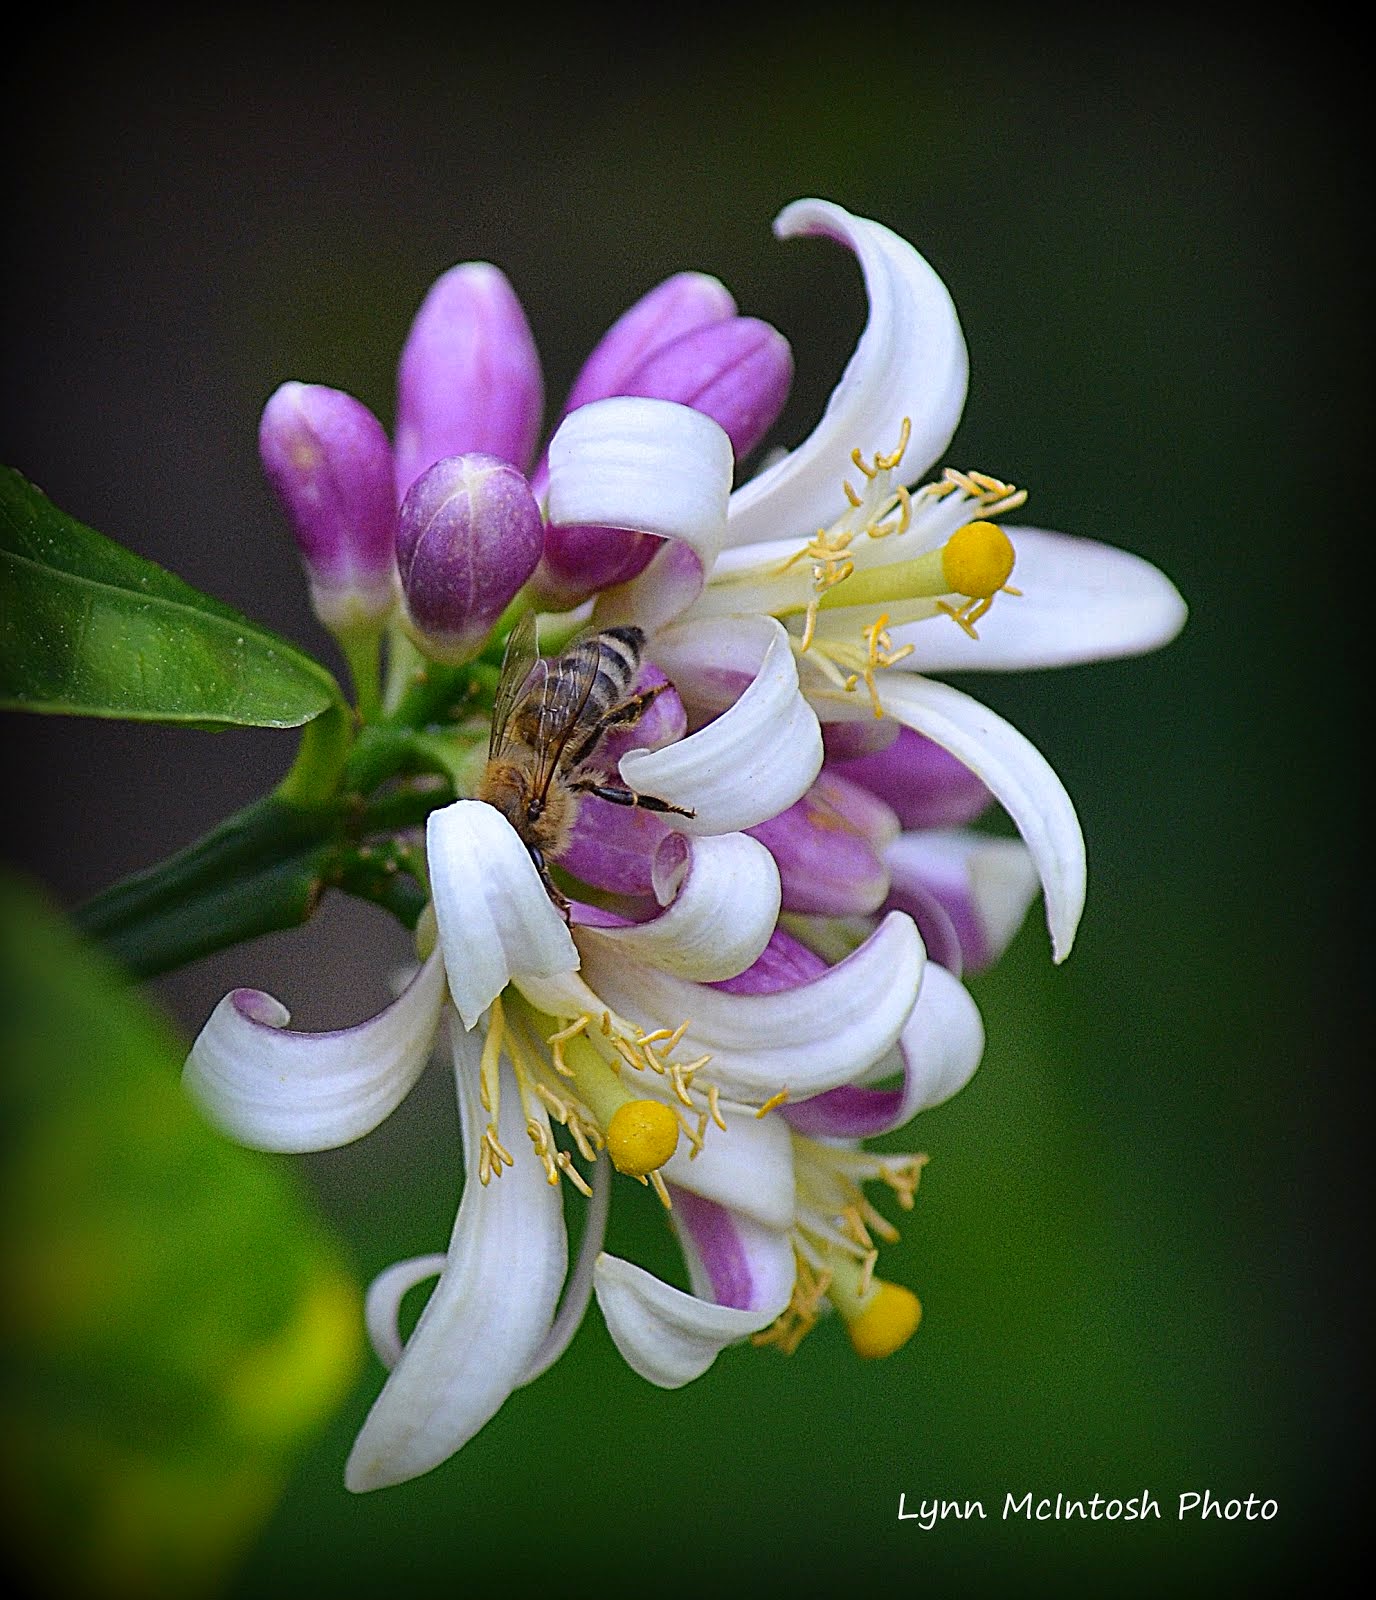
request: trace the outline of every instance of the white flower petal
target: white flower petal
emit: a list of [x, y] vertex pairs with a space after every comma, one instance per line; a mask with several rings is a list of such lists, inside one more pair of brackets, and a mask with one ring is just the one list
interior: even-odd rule
[[504, 816], [482, 801], [462, 800], [431, 814], [426, 833], [433, 899], [450, 991], [465, 1027], [470, 1029], [515, 974], [546, 976], [577, 969], [580, 960], [567, 926], [549, 899], [527, 850]]
[[739, 489], [731, 498], [727, 540], [732, 546], [794, 534], [804, 538], [839, 518], [849, 506], [842, 488], [852, 450], [859, 448], [867, 455], [895, 449], [904, 417], [911, 420], [912, 436], [898, 473], [903, 484], [915, 483], [939, 457], [955, 431], [964, 401], [968, 372], [967, 355], [955, 308], [940, 278], [910, 244], [880, 224], [850, 215], [837, 205], [818, 200], [801, 200], [787, 207], [775, 221], [775, 233], [782, 238], [823, 233], [853, 248], [863, 271], [870, 307], [868, 324], [816, 429], [798, 448]]
[[665, 1181], [751, 1218], [766, 1228], [787, 1230], [793, 1224], [796, 1194], [791, 1140], [786, 1122], [772, 1113], [758, 1118], [753, 1111], [721, 1107], [725, 1130], [709, 1123], [700, 1153], [691, 1157], [686, 1140], [662, 1170]]
[[658, 750], [629, 750], [618, 766], [624, 782], [637, 792], [653, 795], [694, 811], [693, 818], [669, 818], [678, 830], [698, 835], [741, 831], [780, 813], [807, 791], [820, 769], [823, 751], [817, 718], [798, 689], [797, 672], [785, 630], [776, 620], [760, 618], [744, 625], [770, 633], [755, 679], [731, 706], [712, 722], [686, 738]]
[[613, 1341], [630, 1367], [650, 1382], [664, 1388], [677, 1388], [702, 1375], [724, 1347], [768, 1326], [788, 1302], [761, 1310], [744, 1310], [717, 1305], [668, 1285], [644, 1270], [620, 1258], [605, 1254], [598, 1259], [595, 1275], [596, 1294]]
[[602, 1250], [608, 1217], [613, 1167], [610, 1158], [599, 1158], [593, 1167], [592, 1184], [593, 1194], [586, 1207], [577, 1261], [568, 1282], [555, 1320], [520, 1381], [520, 1387], [529, 1384], [555, 1364], [567, 1349], [582, 1322], [592, 1296], [595, 1263]]
[[1006, 527], [1017, 555], [1011, 581], [1022, 593], [1018, 596], [999, 596], [979, 625], [977, 641], [944, 618], [891, 629], [895, 644], [911, 642], [915, 651], [901, 663], [902, 669], [924, 671], [1006, 670], [1058, 666], [1140, 654], [1166, 645], [1184, 626], [1188, 607], [1166, 575], [1136, 555], [1091, 540], [1030, 528]]
[[549, 452], [549, 521], [556, 525], [590, 525], [631, 529], [680, 540], [693, 548], [704, 571], [710, 567], [722, 543], [734, 463], [730, 439], [719, 425], [700, 411], [665, 400], [619, 397], [592, 402], [567, 416], [553, 437]]
[[718, 981], [736, 976], [757, 959], [773, 932], [780, 904], [780, 879], [773, 858], [764, 845], [742, 833], [726, 833], [689, 841], [673, 834], [660, 848], [656, 871], [664, 854], [681, 852], [686, 856], [675, 898], [662, 913], [646, 922], [608, 929], [580, 928], [578, 943], [593, 943], [697, 981]]
[[365, 1300], [365, 1324], [372, 1347], [380, 1362], [390, 1371], [401, 1358], [403, 1347], [399, 1324], [401, 1302], [410, 1290], [428, 1279], [439, 1277], [448, 1259], [442, 1252], [401, 1260], [378, 1274], [369, 1287]]
[[698, 1198], [671, 1185], [672, 1208], [669, 1217], [680, 1244], [694, 1295], [717, 1304], [760, 1312], [789, 1304], [796, 1278], [796, 1259], [790, 1229], [764, 1226], [725, 1207]]
[[264, 1151], [299, 1152], [334, 1148], [363, 1136], [383, 1121], [410, 1090], [428, 1060], [445, 995], [444, 964], [437, 952], [425, 963], [398, 999], [375, 1017], [356, 1027], [317, 1034], [287, 1031], [290, 1014], [279, 1001], [258, 990], [239, 989], [221, 999], [192, 1047], [183, 1074], [183, 1085], [213, 1125], [238, 1142]]
[[356, 1493], [403, 1482], [433, 1468], [461, 1448], [493, 1415], [526, 1374], [549, 1329], [567, 1266], [567, 1248], [560, 1190], [549, 1184], [525, 1134], [525, 1113], [510, 1066], [502, 1063], [499, 1136], [516, 1161], [485, 1186], [477, 1181], [480, 1141], [489, 1119], [479, 1100], [480, 1033], [452, 1029], [467, 1178], [442, 1274], [399, 1361], [366, 1419], [346, 1465], [345, 1486]]
[[876, 676], [879, 701], [887, 715], [934, 740], [982, 779], [1011, 817], [1032, 854], [1044, 891], [1054, 959], [1059, 963], [1069, 954], [1084, 904], [1086, 888], [1086, 862], [1084, 842], [1073, 804], [1049, 763], [1023, 735], [983, 705], [949, 686], [919, 677], [886, 672]]
[[[982, 1057], [985, 1035], [979, 1010], [963, 983], [944, 968], [930, 961], [924, 970], [921, 992], [899, 1040], [898, 1059], [889, 1065], [903, 1069], [904, 1077], [901, 1099], [890, 1123], [866, 1136], [901, 1128], [913, 1115], [949, 1100], [972, 1079]], [[885, 1075], [883, 1064], [868, 1076], [875, 1078]]]
[[689, 1026], [675, 1055], [686, 1060], [706, 1052], [713, 1058], [703, 1072], [726, 1099], [759, 1106], [786, 1087], [793, 1099], [805, 1098], [852, 1080], [895, 1043], [917, 996], [924, 958], [920, 937], [908, 916], [892, 912], [856, 951], [818, 977], [790, 989], [762, 994], [734, 993], [696, 985], [652, 968], [634, 968], [589, 948], [585, 974], [593, 989], [619, 1013], [648, 1030], [686, 1020]]

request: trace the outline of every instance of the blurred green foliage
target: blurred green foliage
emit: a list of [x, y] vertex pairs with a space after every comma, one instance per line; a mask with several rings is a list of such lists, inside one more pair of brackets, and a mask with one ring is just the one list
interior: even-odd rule
[[208, 1129], [178, 1089], [182, 1050], [164, 1024], [116, 972], [77, 942], [42, 899], [8, 878], [0, 880], [0, 1053], [5, 1065], [0, 1107], [5, 1152], [0, 1190], [0, 1266], [6, 1287], [0, 1329], [0, 1432], [6, 1532], [38, 1593], [144, 1597], [213, 1593], [275, 1504], [295, 1455], [331, 1410], [356, 1371], [361, 1317], [358, 1291], [284, 1164], [231, 1146]]

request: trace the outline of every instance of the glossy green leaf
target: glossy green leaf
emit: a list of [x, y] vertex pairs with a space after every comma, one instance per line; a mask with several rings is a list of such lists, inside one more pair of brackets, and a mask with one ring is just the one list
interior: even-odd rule
[[10, 467], [0, 470], [0, 706], [36, 711], [198, 724], [291, 727], [307, 723], [340, 695], [331, 673], [299, 650], [161, 568], [67, 516]]
[[193, 1596], [216, 1590], [273, 1509], [301, 1447], [333, 1410], [356, 1373], [362, 1323], [358, 1292], [283, 1161], [233, 1147], [203, 1124], [178, 1087], [184, 1049], [147, 1006], [33, 895], [0, 879], [0, 1129], [5, 1142], [0, 1179], [0, 1355], [0, 1452], [12, 1538], [45, 1593]]

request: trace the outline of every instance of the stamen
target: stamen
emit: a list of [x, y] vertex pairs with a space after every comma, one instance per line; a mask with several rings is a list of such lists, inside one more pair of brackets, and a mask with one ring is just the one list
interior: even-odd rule
[[789, 1092], [787, 1087], [784, 1087], [766, 1101], [759, 1106], [755, 1113], [756, 1119], [761, 1119], [770, 1111], [782, 1105], [787, 1101]]

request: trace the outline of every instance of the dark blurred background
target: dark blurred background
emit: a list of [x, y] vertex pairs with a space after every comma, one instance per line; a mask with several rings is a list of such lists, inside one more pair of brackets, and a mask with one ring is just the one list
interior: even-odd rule
[[[710, 271], [793, 340], [798, 382], [774, 442], [794, 442], [810, 428], [865, 318], [855, 265], [826, 242], [774, 243], [768, 224], [790, 198], [824, 195], [911, 238], [950, 285], [971, 348], [971, 398], [947, 459], [1030, 487], [1029, 521], [1116, 542], [1160, 564], [1192, 604], [1187, 633], [1158, 657], [964, 684], [1038, 742], [1077, 799], [1091, 854], [1090, 901], [1073, 959], [1054, 970], [1037, 910], [1000, 969], [974, 983], [990, 1044], [971, 1088], [907, 1133], [933, 1160], [886, 1271], [918, 1287], [927, 1319], [902, 1356], [863, 1367], [826, 1325], [792, 1358], [734, 1349], [696, 1386], [664, 1396], [625, 1371], [594, 1312], [566, 1361], [510, 1404], [462, 1455], [418, 1483], [361, 1500], [344, 1494], [341, 1462], [381, 1377], [375, 1365], [306, 1459], [233, 1580], [236, 1597], [521, 1578], [533, 1587], [591, 1574], [613, 1591], [733, 1582], [768, 1593], [801, 1564], [808, 1590], [892, 1575], [943, 1593], [1264, 1593], [1322, 1562], [1352, 1525], [1361, 1433], [1357, 943], [1359, 628], [1368, 563], [1357, 540], [1369, 362], [1361, 95], [1348, 42], [1316, 11], [1280, 25], [1180, 13], [1111, 24], [945, 8], [811, 10], [659, 33], [395, 6], [193, 20], [74, 10], [29, 28], [5, 66], [7, 269], [3, 457], [71, 513], [337, 664], [309, 612], [292, 545], [258, 472], [254, 432], [263, 400], [287, 377], [347, 388], [391, 423], [395, 355], [428, 283], [456, 260], [494, 260], [521, 293], [542, 352], [552, 413], [594, 339], [632, 298], [683, 266]], [[273, 784], [290, 763], [295, 737], [7, 717], [9, 858], [66, 905], [167, 854]], [[441, 1247], [458, 1190], [451, 1089], [434, 1072], [390, 1124], [358, 1147], [300, 1161], [362, 1280], [396, 1257]], [[407, 939], [379, 913], [340, 899], [307, 928], [206, 960], [151, 987], [188, 1037], [234, 983], [268, 988], [309, 1028], [359, 1020], [383, 1003]], [[1133, 1495], [1146, 1488], [1164, 1503], [1161, 1525], [999, 1522], [1004, 1493]], [[1175, 1496], [1203, 1490], [1280, 1502], [1268, 1524], [1176, 1523]], [[992, 1520], [923, 1530], [895, 1519], [899, 1496], [984, 1499]], [[615, 1212], [614, 1246], [667, 1263], [661, 1221], [637, 1192]]]

